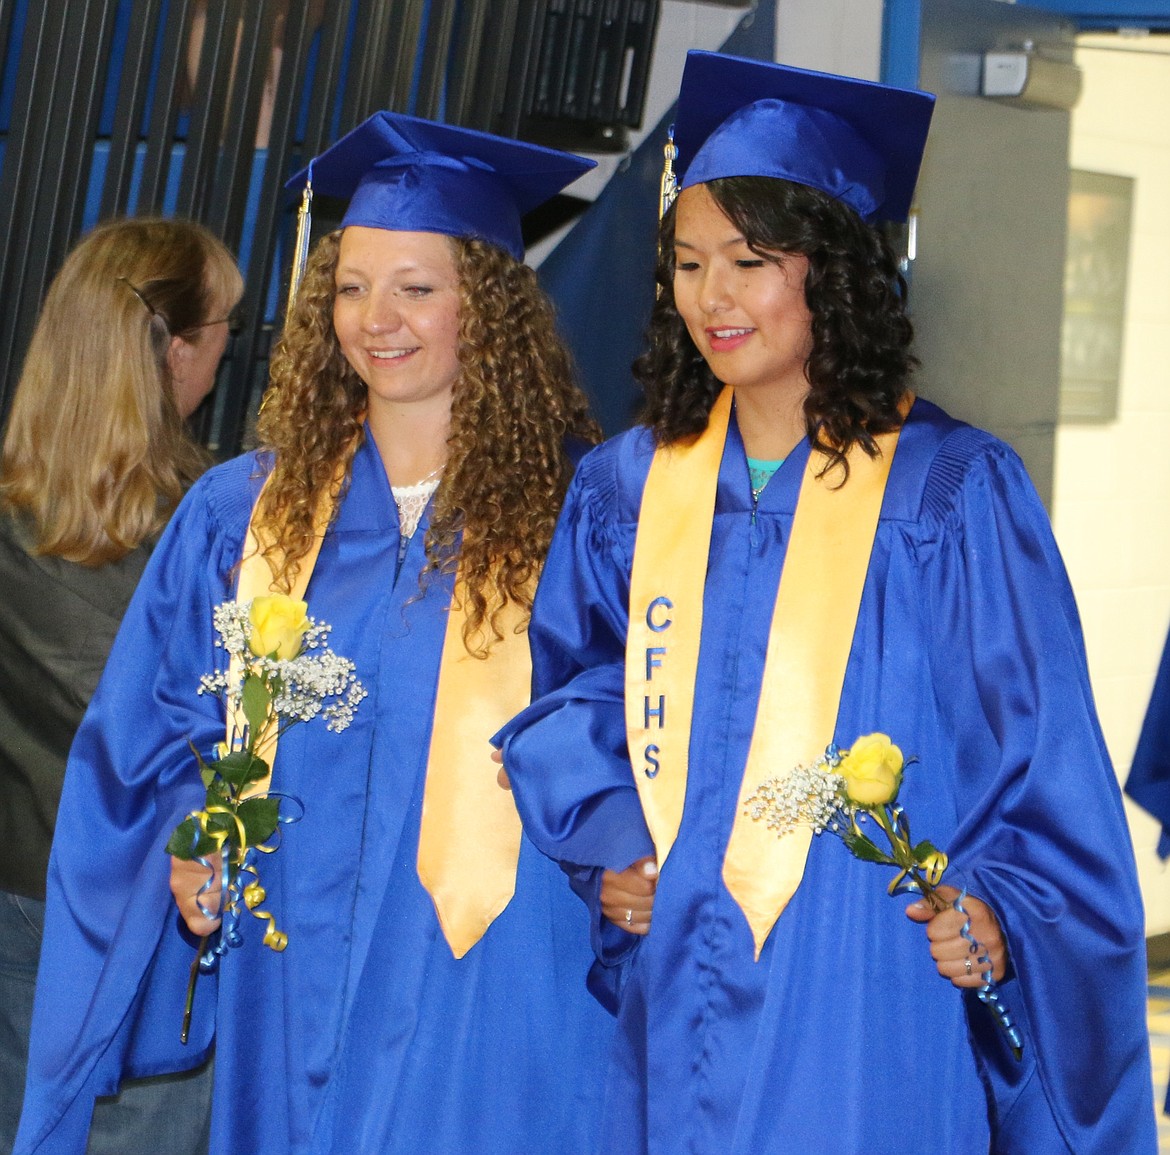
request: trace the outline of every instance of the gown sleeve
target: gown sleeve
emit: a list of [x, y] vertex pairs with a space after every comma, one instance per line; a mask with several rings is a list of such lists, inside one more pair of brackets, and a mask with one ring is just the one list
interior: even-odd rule
[[[620, 871], [654, 851], [633, 780], [626, 742], [623, 698], [625, 640], [628, 617], [628, 568], [618, 527], [612, 446], [605, 446], [584, 458], [570, 487], [542, 574], [529, 631], [533, 662], [533, 704], [506, 725], [493, 740], [501, 749], [527, 835], [542, 852], [565, 865], [576, 891], [590, 905], [594, 952], [606, 963], [616, 963], [629, 954], [638, 939], [607, 922], [599, 913], [600, 868]], [[605, 977], [595, 973], [591, 985]]]
[[24, 1111], [16, 1152], [83, 1150], [95, 1096], [114, 1093], [122, 1078], [190, 1068], [207, 1057], [213, 1029], [214, 979], [201, 977], [189, 1043], [178, 1042], [186, 984], [196, 942], [181, 923], [169, 891], [169, 859], [164, 848], [172, 828], [203, 801], [204, 793], [192, 746], [206, 758], [224, 734], [224, 709], [217, 695], [199, 695], [200, 678], [217, 664], [211, 609], [231, 594], [231, 571], [238, 559], [251, 501], [242, 478], [232, 530], [225, 529], [208, 495], [213, 486], [206, 477], [185, 498], [157, 546], [126, 613], [101, 680], [70, 753], [50, 860], [45, 928], [37, 986]]
[[[1025, 1064], [1015, 1064], [982, 1009], [970, 1002], [972, 1029], [979, 1038], [1000, 1113], [999, 1132], [1004, 1151], [1060, 1150], [1051, 1130], [1053, 1118], [1069, 1149], [1079, 1152], [1146, 1151], [1150, 1089], [1141, 898], [1121, 797], [1095, 713], [1076, 605], [1044, 509], [1014, 452], [969, 429], [937, 458], [925, 500], [939, 527], [927, 598], [933, 677], [944, 747], [954, 749], [957, 827], [950, 850], [954, 875], [996, 911], [1009, 944], [1015, 978], [1003, 985], [1004, 1000], [1024, 1028]], [[980, 437], [989, 443], [978, 453], [962, 442]]]
[[1170, 638], [1168, 636], [1143, 724], [1125, 790], [1142, 808], [1158, 819], [1163, 827], [1156, 852], [1164, 861], [1170, 854]]

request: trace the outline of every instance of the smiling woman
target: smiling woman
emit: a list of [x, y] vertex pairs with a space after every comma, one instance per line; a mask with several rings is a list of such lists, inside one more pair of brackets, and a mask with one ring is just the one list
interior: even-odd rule
[[812, 319], [804, 288], [810, 263], [806, 255], [756, 251], [724, 212], [704, 184], [683, 191], [677, 204], [674, 235], [675, 256], [674, 295], [676, 306], [694, 344], [718, 379], [737, 389], [737, 416], [749, 458], [782, 459], [805, 434], [803, 402], [809, 386], [805, 368], [813, 348]]
[[[45, 1137], [59, 1150], [84, 1127], [93, 1097], [145, 1059], [164, 1069], [192, 1061], [180, 1043], [178, 1015], [193, 953], [189, 937], [220, 930], [219, 908], [207, 906], [208, 867], [176, 859], [166, 876], [160, 840], [206, 797], [190, 747], [207, 756], [225, 736], [219, 703], [193, 691], [216, 660], [212, 613], [222, 600], [280, 591], [304, 600], [370, 694], [340, 743], [322, 727], [297, 727], [282, 737], [273, 762], [272, 795], [301, 800], [304, 812], [266, 864], [264, 910], [288, 937], [288, 949], [277, 956], [251, 931], [218, 961], [218, 982], [197, 981], [187, 1050], [217, 1049], [210, 1150], [218, 1155], [363, 1152], [592, 1155], [610, 1020], [587, 992], [587, 909], [562, 885], [563, 873], [523, 838], [511, 795], [497, 787], [489, 734], [529, 699], [531, 670], [526, 629], [535, 583], [576, 458], [597, 436], [533, 271], [522, 263], [520, 216], [590, 167], [567, 154], [383, 112], [311, 163], [314, 188], [350, 201], [341, 230], [317, 241], [271, 364], [272, 380], [258, 421], [259, 451], [214, 469], [192, 492], [163, 541], [120, 633], [110, 674], [73, 747], [67, 803], [72, 818], [58, 839], [47, 920], [55, 937], [43, 971], [21, 1152]], [[102, 881], [102, 914], [68, 899], [96, 870]], [[140, 815], [131, 830], [112, 815]]]
[[[453, 242], [440, 234], [397, 231], [356, 226], [343, 230], [335, 276], [337, 291], [333, 312], [334, 328], [343, 353], [368, 388], [369, 406], [367, 417], [375, 431], [382, 424], [384, 407], [431, 404], [444, 418], [449, 414], [455, 384], [461, 372], [458, 351], [460, 315], [459, 281]], [[418, 478], [391, 474], [392, 483], [409, 484]]]
[[[593, 989], [607, 992], [619, 1020], [601, 1129], [605, 1155], [731, 1151], [1153, 1153], [1142, 912], [1125, 820], [1093, 708], [1077, 614], [1046, 514], [1017, 455], [990, 435], [961, 424], [910, 391], [912, 331], [896, 259], [874, 222], [906, 219], [934, 101], [924, 93], [706, 53], [689, 54], [675, 124], [680, 194], [663, 219], [649, 349], [634, 368], [646, 392], [645, 424], [597, 449], [578, 468], [547, 560], [531, 627], [536, 701], [497, 736], [529, 838], [572, 872], [595, 868]], [[869, 820], [890, 835], [888, 856], [839, 819], [807, 817], [825, 774], [850, 747], [891, 749], [901, 748]], [[874, 875], [876, 863], [895, 867], [894, 894], [919, 865], [925, 884], [901, 911]], [[770, 824], [789, 798], [806, 820]]]

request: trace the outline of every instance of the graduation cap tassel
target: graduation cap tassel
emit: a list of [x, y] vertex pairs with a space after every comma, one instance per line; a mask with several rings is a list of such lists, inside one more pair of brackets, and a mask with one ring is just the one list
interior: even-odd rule
[[[664, 165], [660, 181], [659, 221], [661, 222], [678, 195], [678, 181], [673, 169], [674, 162], [679, 153], [674, 140], [674, 125], [668, 129], [667, 141], [664, 146]], [[656, 296], [661, 297], [663, 287], [660, 283], [656, 289]], [[659, 242], [661, 258], [661, 239]]]
[[659, 221], [663, 218], [678, 195], [678, 185], [677, 178], [673, 170], [673, 164], [678, 154], [678, 150], [674, 142], [674, 129], [671, 125], [664, 149], [664, 165], [660, 183], [660, 200]]
[[287, 325], [293, 310], [306, 265], [311, 231], [311, 205], [313, 196], [310, 172], [303, 191], [301, 203], [298, 211], [297, 228], [285, 321]]

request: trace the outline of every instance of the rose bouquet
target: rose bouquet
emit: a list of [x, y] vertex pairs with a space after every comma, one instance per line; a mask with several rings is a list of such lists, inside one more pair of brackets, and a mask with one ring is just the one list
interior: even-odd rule
[[[882, 732], [859, 737], [848, 750], [833, 745], [811, 766], [798, 766], [788, 774], [768, 779], [744, 802], [749, 816], [782, 835], [799, 825], [810, 825], [816, 835], [828, 831], [838, 837], [856, 858], [896, 869], [897, 873], [887, 887], [889, 895], [916, 892], [937, 912], [951, 907], [966, 915], [962, 905], [965, 891], [951, 904], [936, 891], [948, 866], [948, 856], [927, 840], [913, 842], [906, 813], [897, 802], [906, 762], [900, 749]], [[990, 960], [971, 935], [969, 918], [961, 932], [979, 958], [983, 983], [976, 995], [987, 1005], [1004, 1033], [1017, 1060], [1022, 1055], [1022, 1042], [992, 978]], [[874, 826], [883, 833], [885, 845], [881, 845], [868, 833]]]
[[[289, 941], [269, 912], [259, 909], [266, 896], [260, 881], [255, 855], [276, 850], [279, 825], [295, 820], [301, 810], [298, 800], [266, 790], [271, 768], [266, 756], [289, 726], [323, 715], [330, 732], [346, 729], [366, 692], [354, 674], [354, 663], [333, 653], [325, 644], [331, 627], [307, 617], [307, 604], [283, 594], [258, 597], [247, 603], [226, 602], [216, 607], [212, 620], [218, 635], [216, 645], [228, 652], [229, 668], [201, 677], [198, 693], [224, 694], [232, 723], [227, 740], [219, 745], [216, 757], [206, 760], [193, 748], [207, 793], [203, 808], [188, 815], [172, 833], [165, 849], [176, 858], [198, 861], [208, 869], [208, 878], [196, 899], [207, 918], [222, 917], [219, 942], [209, 951], [206, 936], [193, 963], [184, 1016], [183, 1040], [189, 1027], [195, 980], [199, 969], [210, 969], [219, 955], [242, 941], [238, 923], [242, 908], [268, 924], [262, 941], [273, 950], [282, 951]], [[221, 910], [210, 910], [201, 899], [221, 877]], [[282, 799], [294, 813], [281, 812]]]

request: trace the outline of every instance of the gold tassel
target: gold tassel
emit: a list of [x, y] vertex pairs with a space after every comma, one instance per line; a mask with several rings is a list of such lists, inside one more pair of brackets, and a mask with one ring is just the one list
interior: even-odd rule
[[662, 219], [678, 195], [678, 183], [673, 168], [673, 163], [679, 153], [674, 143], [674, 131], [672, 126], [668, 132], [668, 138], [664, 148], [664, 166], [660, 183], [660, 202], [659, 219]]
[[311, 232], [311, 206], [313, 194], [310, 175], [306, 182], [298, 212], [297, 228], [285, 321], [286, 325], [291, 316], [306, 266]]
[[[660, 223], [678, 195], [678, 181], [673, 169], [673, 163], [679, 154], [674, 142], [674, 129], [672, 125], [668, 131], [668, 135], [664, 150], [664, 165], [660, 182], [660, 195], [659, 218]], [[656, 297], [660, 297], [664, 286], [660, 284], [656, 288]], [[663, 257], [660, 232], [659, 237], [659, 259]]]

